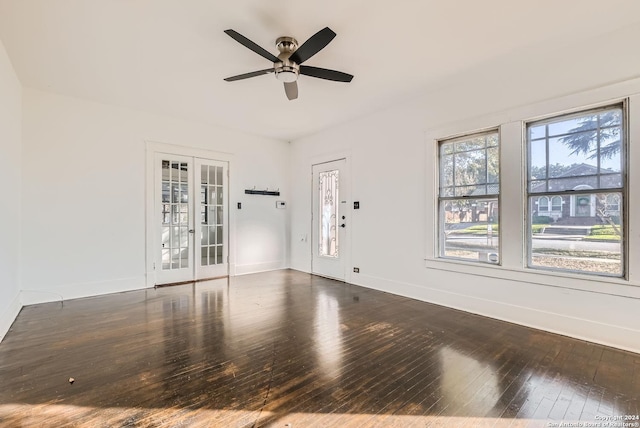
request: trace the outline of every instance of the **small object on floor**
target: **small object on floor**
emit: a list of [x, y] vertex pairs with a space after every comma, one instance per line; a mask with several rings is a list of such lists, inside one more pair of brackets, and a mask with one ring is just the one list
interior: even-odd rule
[[72, 377], [70, 377], [68, 381], [71, 385], [72, 384], [75, 382], [75, 379]]

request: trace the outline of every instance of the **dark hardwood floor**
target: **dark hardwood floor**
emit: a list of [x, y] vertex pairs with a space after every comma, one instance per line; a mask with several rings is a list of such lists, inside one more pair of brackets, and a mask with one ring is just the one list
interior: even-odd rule
[[[562, 426], [560, 422], [596, 426], [637, 426], [640, 409], [640, 355], [630, 353], [293, 271], [286, 270], [206, 282], [25, 307], [0, 346], [0, 426], [5, 427], [342, 427], [453, 427]], [[632, 420], [612, 419], [626, 416]]]

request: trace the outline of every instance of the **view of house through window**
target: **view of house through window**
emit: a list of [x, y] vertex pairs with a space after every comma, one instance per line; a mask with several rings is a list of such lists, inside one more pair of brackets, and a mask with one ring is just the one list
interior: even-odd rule
[[495, 132], [471, 135], [456, 139], [441, 141], [439, 145], [439, 215], [440, 257], [464, 259], [492, 263], [499, 263], [499, 207], [498, 203], [499, 187], [499, 134]]
[[624, 247], [623, 202], [625, 189], [623, 175], [625, 154], [623, 141], [624, 117], [622, 105], [610, 108], [589, 111], [528, 124], [527, 129], [528, 165], [529, 245], [529, 267], [581, 272], [605, 275], [624, 276]]

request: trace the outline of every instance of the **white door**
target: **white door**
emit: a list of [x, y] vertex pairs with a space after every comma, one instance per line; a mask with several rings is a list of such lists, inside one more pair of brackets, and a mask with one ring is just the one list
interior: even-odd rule
[[347, 230], [349, 226], [348, 209], [348, 190], [347, 163], [346, 158], [334, 161], [318, 164], [312, 166], [312, 234], [312, 273], [344, 281], [346, 273], [346, 263], [348, 244]]
[[228, 275], [228, 228], [227, 163], [170, 154], [156, 153], [154, 161], [155, 190], [154, 195], [154, 220], [156, 224], [154, 236], [155, 284], [166, 284]]
[[219, 277], [228, 275], [228, 218], [227, 163], [223, 162], [200, 159], [196, 159], [196, 166], [195, 171], [199, 185], [198, 209], [196, 211], [197, 220], [195, 229], [196, 243], [196, 279], [211, 278]]

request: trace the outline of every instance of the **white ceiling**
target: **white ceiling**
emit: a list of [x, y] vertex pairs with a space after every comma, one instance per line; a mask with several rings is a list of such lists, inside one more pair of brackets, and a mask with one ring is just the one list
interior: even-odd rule
[[[522, 49], [576, 43], [640, 22], [640, 0], [482, 0], [347, 0], [301, 1], [271, 0], [0, 0], [0, 36], [23, 86], [157, 113], [210, 123], [251, 133], [290, 141], [380, 109], [434, 87], [452, 74], [463, 76], [465, 71]], [[275, 38], [286, 35], [295, 37], [301, 43], [326, 25], [338, 34], [327, 47], [304, 64], [343, 71], [355, 75], [352, 83], [339, 83], [303, 76], [299, 77], [299, 100], [287, 101], [281, 84], [272, 74], [235, 82], [222, 81], [225, 77], [270, 67], [271, 63], [241, 45], [222, 32], [231, 27], [276, 55]]]

